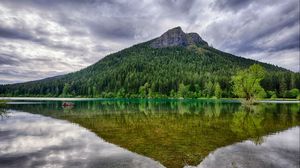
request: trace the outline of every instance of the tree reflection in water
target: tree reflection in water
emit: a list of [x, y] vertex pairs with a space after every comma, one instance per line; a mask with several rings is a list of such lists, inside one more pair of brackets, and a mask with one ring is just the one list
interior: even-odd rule
[[78, 101], [73, 109], [63, 110], [61, 106], [61, 102], [48, 102], [44, 104], [36, 105], [12, 105], [8, 108], [30, 112], [67, 120], [78, 124], [94, 132], [105, 140], [138, 153], [155, 159], [159, 161], [167, 167], [182, 167], [187, 164], [192, 165], [197, 165], [203, 158], [216, 149], [225, 146], [248, 139], [252, 140], [257, 144], [262, 143], [262, 136], [287, 129], [300, 124], [299, 110], [300, 104], [259, 104], [249, 108], [242, 107], [241, 104], [208, 100], [196, 101], [156, 101], [134, 100], [129, 101], [121, 100], [119, 101]]
[[264, 118], [261, 110], [257, 110], [255, 106], [242, 106], [240, 111], [234, 113], [231, 126], [231, 130], [235, 133], [240, 136], [253, 137], [251, 138], [255, 144], [260, 144], [263, 142], [262, 135], [264, 127], [262, 126], [262, 122]]
[[3, 119], [9, 116], [8, 115], [7, 113], [8, 113], [6, 109], [6, 104], [2, 104], [0, 101], [0, 119]]

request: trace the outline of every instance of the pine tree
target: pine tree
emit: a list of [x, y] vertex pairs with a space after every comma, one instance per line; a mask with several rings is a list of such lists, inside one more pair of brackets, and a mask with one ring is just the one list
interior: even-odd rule
[[222, 90], [219, 84], [220, 83], [216, 83], [215, 85], [215, 89], [214, 93], [215, 97], [220, 98], [222, 97]]

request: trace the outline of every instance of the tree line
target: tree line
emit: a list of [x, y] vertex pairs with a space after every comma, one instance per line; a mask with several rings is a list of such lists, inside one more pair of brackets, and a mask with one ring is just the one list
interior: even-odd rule
[[224, 98], [239, 97], [235, 92], [234, 84], [232, 77], [254, 64], [256, 64], [264, 68], [265, 72], [263, 78], [259, 81], [264, 92], [258, 96], [268, 98], [295, 98], [299, 95], [300, 83], [300, 74], [292, 72], [276, 66], [232, 55], [215, 49], [211, 47], [201, 47], [191, 46], [187, 48], [181, 47], [172, 47], [160, 49], [154, 49], [143, 43], [110, 55], [104, 58], [95, 64], [77, 72], [72, 73], [65, 75], [31, 82], [7, 85], [0, 85], [0, 96], [36, 96], [59, 97], [96, 97], [117, 98], [165, 98], [169, 97], [176, 98]]

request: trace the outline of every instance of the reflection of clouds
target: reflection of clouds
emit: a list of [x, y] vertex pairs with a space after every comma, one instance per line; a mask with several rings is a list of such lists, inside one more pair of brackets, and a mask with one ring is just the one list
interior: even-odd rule
[[106, 142], [86, 129], [74, 124], [64, 121], [27, 113], [11, 111], [13, 112], [8, 114], [10, 117], [0, 121], [0, 167], [131, 167], [147, 167], [151, 168], [156, 167], [163, 167], [159, 163], [147, 158], [128, 151], [115, 145]]
[[288, 130], [272, 135], [264, 137], [264, 141], [261, 145], [257, 145], [251, 141], [246, 141], [241, 143], [237, 143], [217, 150], [204, 159], [202, 163], [196, 167], [198, 168], [203, 168], [226, 167], [237, 167], [250, 168], [254, 167], [275, 168], [299, 168], [300, 154], [300, 139], [299, 141], [300, 133], [300, 127], [295, 127]]

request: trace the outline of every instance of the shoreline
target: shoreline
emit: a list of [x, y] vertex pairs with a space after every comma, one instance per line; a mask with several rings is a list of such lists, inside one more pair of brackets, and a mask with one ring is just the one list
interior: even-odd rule
[[[224, 102], [239, 103], [243, 99], [235, 98], [223, 98], [219, 99], [213, 98], [69, 98], [49, 97], [0, 97], [0, 100], [10, 101], [11, 100], [21, 100], [40, 101], [117, 101], [166, 101], [199, 101], [204, 100], [215, 101]], [[277, 99], [260, 99], [254, 102], [259, 103], [300, 103], [300, 100], [294, 99], [290, 99], [281, 98]]]

